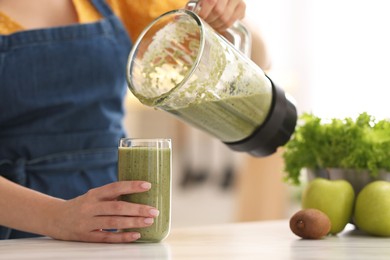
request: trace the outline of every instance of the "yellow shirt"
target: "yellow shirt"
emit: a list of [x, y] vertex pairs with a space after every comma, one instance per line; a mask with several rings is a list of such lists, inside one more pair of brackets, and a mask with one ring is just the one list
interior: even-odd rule
[[[115, 13], [121, 20], [127, 29], [132, 40], [135, 40], [145, 27], [154, 19], [160, 15], [168, 11], [181, 8], [185, 6], [187, 0], [107, 0], [107, 2]], [[95, 22], [102, 17], [89, 0], [72, 0], [78, 16], [79, 23], [88, 23]], [[13, 33], [24, 30], [24, 28], [10, 17], [0, 11], [0, 34], [4, 35]]]

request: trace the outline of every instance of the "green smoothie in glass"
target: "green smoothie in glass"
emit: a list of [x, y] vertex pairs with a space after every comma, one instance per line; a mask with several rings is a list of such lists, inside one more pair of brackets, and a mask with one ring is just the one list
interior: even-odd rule
[[171, 196], [171, 143], [169, 139], [133, 139], [125, 138], [121, 140], [118, 152], [118, 177], [120, 181], [127, 180], [142, 180], [150, 182], [152, 186], [150, 190], [146, 192], [124, 195], [120, 199], [124, 201], [128, 201], [134, 203], [149, 205], [158, 209], [161, 212], [150, 227], [127, 229], [123, 231], [133, 231], [141, 233], [141, 238], [136, 241], [141, 242], [158, 242], [162, 240], [169, 234], [170, 226]]

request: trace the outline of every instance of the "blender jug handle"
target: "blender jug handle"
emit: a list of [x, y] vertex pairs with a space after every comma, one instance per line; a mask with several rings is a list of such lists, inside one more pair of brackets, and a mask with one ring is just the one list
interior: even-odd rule
[[[223, 33], [222, 34], [235, 48], [239, 50], [248, 57], [252, 56], [251, 55], [251, 49], [252, 45], [251, 40], [251, 35], [247, 28], [244, 26], [242, 22], [238, 21], [237, 20], [234, 24]], [[185, 8], [190, 11], [194, 12], [195, 13], [199, 13], [201, 7], [198, 3], [198, 0], [192, 0], [188, 1]]]

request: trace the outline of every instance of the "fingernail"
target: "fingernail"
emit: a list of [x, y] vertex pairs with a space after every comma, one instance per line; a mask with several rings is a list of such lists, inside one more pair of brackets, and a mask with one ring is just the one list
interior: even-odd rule
[[151, 215], [157, 217], [159, 214], [159, 210], [155, 209], [150, 209], [149, 212]]
[[139, 239], [141, 237], [140, 233], [133, 233], [132, 236], [133, 239]]
[[145, 182], [141, 184], [141, 187], [144, 189], [150, 189], [151, 187], [151, 183]]
[[152, 218], [145, 218], [144, 221], [144, 223], [149, 224], [153, 224], [154, 223], [154, 219]]

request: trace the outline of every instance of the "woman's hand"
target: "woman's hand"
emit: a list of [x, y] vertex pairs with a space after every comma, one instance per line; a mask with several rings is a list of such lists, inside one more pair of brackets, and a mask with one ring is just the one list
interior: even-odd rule
[[150, 183], [142, 181], [123, 181], [113, 183], [97, 188], [89, 190], [87, 193], [74, 199], [65, 201], [52, 208], [56, 210], [53, 218], [49, 219], [50, 227], [48, 235], [56, 239], [67, 240], [93, 242], [107, 242], [111, 243], [124, 242], [131, 242], [137, 240], [141, 235], [136, 232], [112, 232], [104, 230], [148, 227], [153, 224], [153, 220], [159, 214], [158, 210], [150, 206], [130, 203], [116, 200], [121, 195], [148, 191], [151, 187]]
[[244, 0], [199, 0], [200, 10], [198, 15], [203, 19], [217, 31], [222, 32], [232, 26], [235, 21], [239, 20], [244, 18], [246, 6]]

